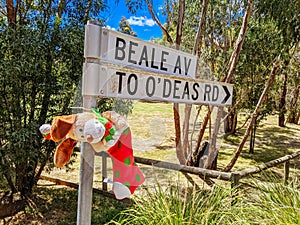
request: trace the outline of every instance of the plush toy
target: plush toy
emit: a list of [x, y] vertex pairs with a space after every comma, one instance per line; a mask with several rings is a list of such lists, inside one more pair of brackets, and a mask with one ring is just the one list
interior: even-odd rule
[[116, 196], [119, 199], [126, 197], [134, 192], [136, 188], [144, 182], [144, 178], [143, 174], [135, 164], [134, 161], [131, 139], [131, 133], [127, 121], [120, 115], [113, 111], [108, 111], [101, 114], [96, 110], [92, 108], [91, 112], [86, 112], [70, 115], [58, 116], [54, 117], [52, 124], [45, 124], [40, 127], [40, 131], [47, 140], [52, 140], [59, 143], [56, 149], [54, 157], [54, 164], [60, 168], [69, 162], [74, 149], [78, 141], [90, 143], [96, 152], [105, 151], [111, 156], [113, 163], [113, 182], [109, 179], [105, 179], [106, 182], [113, 183], [115, 187], [113, 188]]

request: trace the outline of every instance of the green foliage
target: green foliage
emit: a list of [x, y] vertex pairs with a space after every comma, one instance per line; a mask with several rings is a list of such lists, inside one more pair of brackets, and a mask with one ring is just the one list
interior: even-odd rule
[[[282, 55], [283, 60], [287, 61], [291, 53], [290, 49], [299, 41], [299, 1], [295, 0], [286, 0], [279, 2], [275, 0], [270, 0], [266, 1], [255, 1], [254, 8], [250, 18], [245, 40], [233, 80], [234, 86], [233, 107], [236, 112], [245, 111], [253, 111], [259, 99], [271, 69], [273, 61], [278, 55]], [[242, 20], [247, 6], [247, 1], [209, 1], [208, 5], [203, 34], [202, 43], [199, 49], [201, 53], [200, 59], [199, 71], [201, 78], [207, 79], [220, 80], [225, 77], [229, 69], [228, 64], [229, 59], [237, 40], [237, 37], [242, 24]], [[185, 8], [185, 17], [181, 44], [181, 48], [190, 51], [193, 49], [194, 40], [198, 27], [202, 5], [202, 1], [192, 1], [186, 1]], [[278, 110], [276, 104], [279, 100], [281, 83], [277, 83], [272, 87], [260, 112], [258, 120], [275, 111]], [[170, 9], [166, 26], [173, 39], [176, 39], [176, 32], [178, 12], [178, 2], [173, 1]], [[210, 76], [203, 72], [203, 63], [210, 68]], [[279, 78], [276, 82], [282, 82]]]
[[196, 190], [183, 189], [178, 186], [161, 187], [158, 183], [154, 189], [148, 188], [146, 190], [146, 196], [138, 197], [137, 198], [133, 207], [121, 212], [118, 218], [109, 224], [116, 224], [120, 225], [131, 224], [149, 225], [154, 224], [166, 225], [201, 224], [227, 224], [230, 220], [231, 212], [230, 214], [232, 191], [217, 186], [210, 190], [194, 191]]
[[262, 18], [266, 18], [272, 20], [276, 25], [280, 31], [283, 39], [282, 40], [285, 45], [288, 48], [292, 46], [300, 40], [300, 19], [299, 21], [300, 13], [300, 2], [297, 0], [283, 0], [279, 1], [273, 0], [266, 1], [257, 1], [257, 9], [258, 9], [257, 13], [261, 15]]
[[192, 191], [183, 190], [178, 187], [168, 186], [166, 189], [159, 186], [153, 190], [147, 189], [146, 197], [138, 197], [133, 207], [122, 211], [117, 218], [108, 224], [126, 225], [124, 224], [148, 224], [175, 225], [190, 224], [261, 224], [265, 225], [270, 224], [300, 224], [300, 201], [299, 180], [295, 180], [288, 185], [282, 183], [278, 183], [278, 178], [270, 176], [265, 182], [259, 182], [253, 179], [251, 182], [255, 189], [248, 190], [239, 197], [234, 197], [234, 190], [229, 190], [215, 186], [212, 190]]
[[122, 33], [130, 35], [136, 37], [137, 35], [132, 29], [127, 19], [123, 16], [121, 19], [120, 23], [119, 21], [119, 26], [118, 31]]
[[120, 114], [126, 117], [127, 116], [132, 113], [133, 105], [133, 101], [129, 100], [117, 99], [110, 99], [102, 98], [98, 100], [97, 105], [98, 108], [100, 112], [109, 111], [115, 111]]
[[[249, 27], [241, 56], [239, 62], [234, 80], [235, 86], [235, 91], [237, 96], [242, 96], [242, 98], [235, 99], [235, 106], [239, 111], [248, 110], [253, 111], [257, 103], [264, 88], [265, 83], [269, 77], [269, 76], [273, 61], [281, 50], [281, 37], [274, 24], [269, 21], [250, 21]], [[268, 99], [262, 107], [259, 114], [258, 121], [274, 111], [276, 107], [275, 100], [273, 95], [268, 95]]]
[[53, 116], [72, 113], [70, 107], [73, 103], [74, 93], [81, 77], [82, 71], [84, 32], [84, 22], [91, 17], [98, 17], [100, 10], [104, 7], [100, 1], [74, 1], [71, 8], [65, 2], [60, 4], [54, 1], [39, 2], [25, 4], [18, 8], [16, 24], [9, 26], [1, 8], [0, 41], [0, 92], [1, 96], [0, 103], [0, 174], [13, 192], [20, 192], [24, 195], [31, 193], [32, 188], [36, 183], [40, 174], [52, 159], [55, 147], [55, 143], [48, 141], [43, 141], [42, 137], [38, 130], [40, 125], [51, 121]]
[[300, 201], [299, 180], [295, 179], [287, 185], [278, 182], [278, 176], [277, 179], [274, 175], [269, 177], [266, 181], [262, 183], [258, 183], [253, 181], [252, 183], [256, 189], [255, 191], [255, 195], [248, 196], [248, 206], [245, 211], [245, 217], [252, 224], [300, 224]]
[[145, 3], [143, 2], [145, 1], [133, 0], [126, 0], [126, 4], [129, 12], [130, 12], [134, 14], [140, 9], [142, 9]]
[[[242, 13], [245, 9], [245, 5], [244, 1], [209, 1], [205, 20], [202, 44], [199, 48], [201, 52], [200, 58], [206, 65], [210, 67], [211, 74], [209, 79], [219, 80], [225, 76], [228, 68], [227, 63], [234, 46], [234, 43], [236, 39], [241, 25], [243, 13]], [[188, 51], [192, 51], [194, 44], [196, 33], [197, 32], [202, 8], [202, 1], [197, 1], [191, 0], [185, 2], [185, 18], [183, 26], [183, 32], [181, 44], [181, 49]], [[175, 40], [178, 14], [178, 2], [173, 2], [171, 15], [169, 15], [169, 24], [167, 25], [168, 29], [174, 40]], [[202, 65], [199, 65], [200, 73], [201, 69]], [[204, 74], [201, 73], [201, 79]]]

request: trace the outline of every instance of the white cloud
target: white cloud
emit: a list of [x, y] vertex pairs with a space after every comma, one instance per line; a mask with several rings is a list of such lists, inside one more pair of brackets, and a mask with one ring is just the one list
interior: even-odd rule
[[127, 19], [130, 25], [143, 26], [149, 26], [151, 27], [155, 25], [155, 21], [152, 19], [148, 19], [147, 17], [143, 16], [138, 17], [134, 16], [132, 16], [128, 19]]
[[117, 29], [108, 25], [106, 25], [106, 28], [112, 30], [116, 31], [115, 30]]

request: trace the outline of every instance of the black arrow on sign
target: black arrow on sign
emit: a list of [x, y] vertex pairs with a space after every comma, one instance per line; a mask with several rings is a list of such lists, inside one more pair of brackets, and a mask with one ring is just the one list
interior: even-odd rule
[[222, 104], [226, 103], [227, 101], [230, 97], [231, 96], [229, 91], [227, 87], [226, 86], [222, 86], [224, 90], [226, 93], [226, 95], [222, 102]]

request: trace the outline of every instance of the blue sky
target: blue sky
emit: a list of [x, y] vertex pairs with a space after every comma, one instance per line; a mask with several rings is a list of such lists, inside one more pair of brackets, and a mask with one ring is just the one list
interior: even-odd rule
[[[119, 0], [118, 4], [115, 0], [107, 0], [107, 5], [108, 3], [109, 9], [102, 15], [106, 21], [106, 26], [111, 29], [117, 29], [119, 25], [119, 21], [121, 20], [122, 16], [125, 16], [129, 22], [131, 27], [133, 31], [137, 33], [137, 37], [144, 40], [150, 40], [151, 37], [158, 38], [162, 38], [162, 33], [159, 27], [152, 18], [147, 9], [146, 3], [143, 3], [143, 9], [138, 11], [134, 14], [129, 13], [126, 5], [124, 0]], [[153, 7], [154, 11], [161, 22], [164, 23], [165, 18], [162, 14], [163, 0], [153, 0]]]

